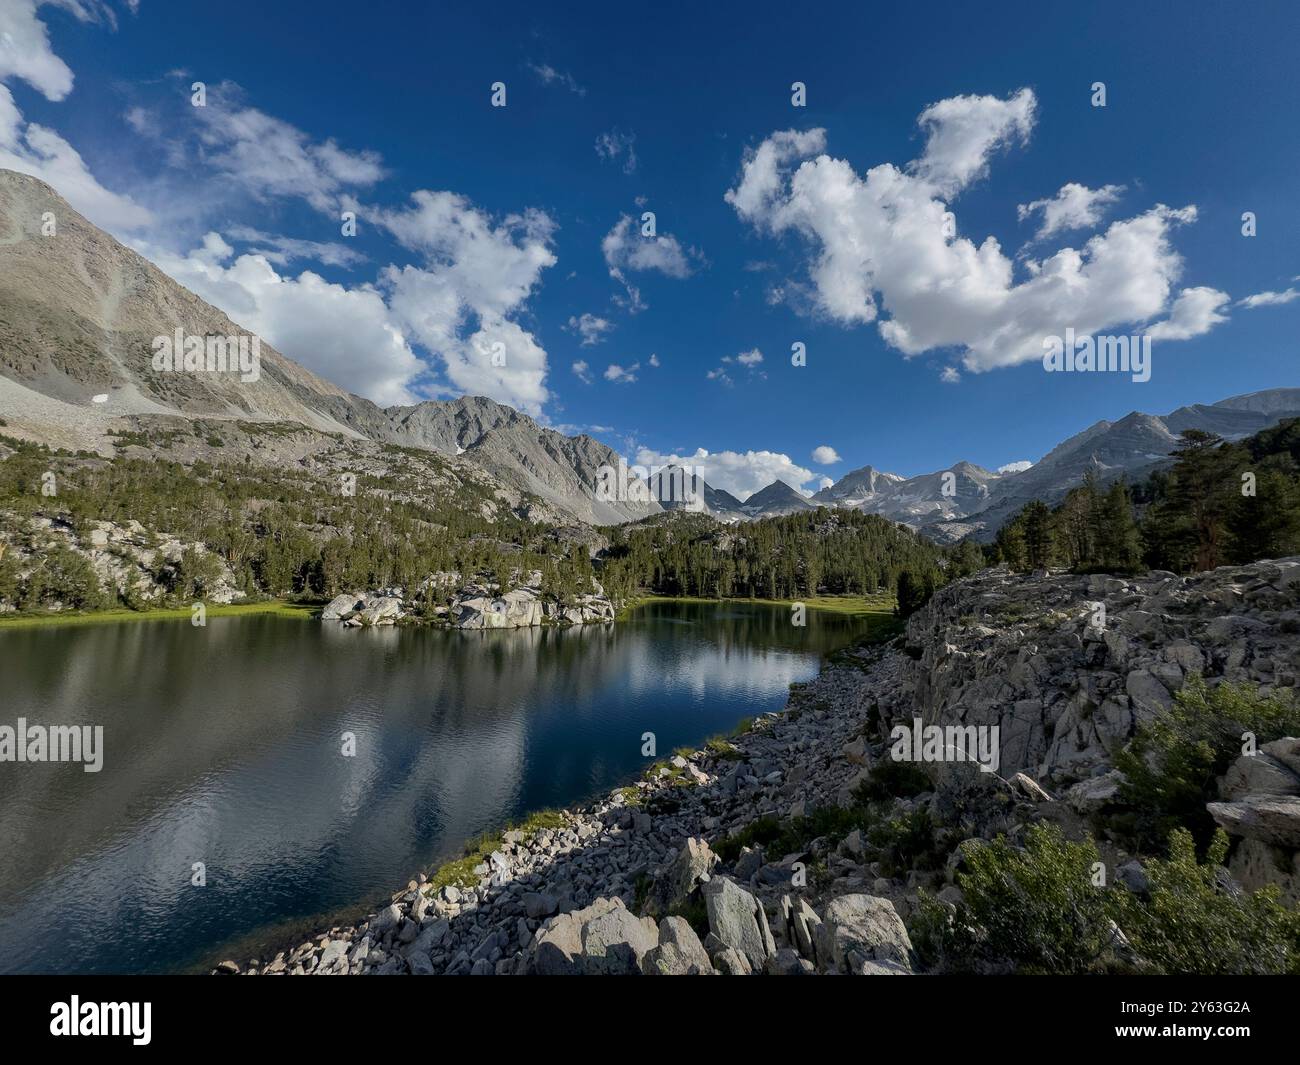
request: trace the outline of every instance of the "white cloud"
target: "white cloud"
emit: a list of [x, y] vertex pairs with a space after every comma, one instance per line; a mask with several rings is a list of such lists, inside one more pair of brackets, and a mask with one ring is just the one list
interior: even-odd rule
[[[74, 79], [71, 69], [51, 49], [47, 28], [37, 16], [38, 0], [3, 0], [0, 4], [0, 167], [31, 175], [53, 186], [73, 207], [99, 226], [118, 231], [137, 229], [151, 222], [151, 213], [128, 197], [109, 191], [93, 176], [81, 155], [65, 138], [41, 125], [25, 121], [4, 81], [21, 78], [52, 102], [63, 101], [72, 90]], [[60, 0], [59, 5], [83, 22], [105, 21], [115, 26], [113, 10], [95, 0]]]
[[578, 334], [581, 338], [581, 346], [592, 346], [603, 340], [606, 334], [613, 329], [612, 323], [605, 319], [589, 313], [585, 313], [578, 317], [572, 316], [568, 320], [567, 329]]
[[830, 465], [841, 461], [841, 458], [834, 448], [828, 445], [822, 445], [815, 448], [812, 453], [812, 458], [815, 463], [822, 465]]
[[624, 214], [602, 240], [602, 250], [611, 277], [623, 284], [627, 291], [627, 296], [616, 301], [631, 313], [638, 313], [646, 307], [639, 290], [627, 277], [630, 272], [656, 271], [676, 279], [688, 278], [693, 271], [693, 262], [700, 257], [697, 249], [685, 249], [676, 238], [667, 234], [643, 238], [631, 216]]
[[397, 211], [373, 208], [367, 214], [391, 232], [402, 245], [423, 255], [424, 266], [390, 266], [381, 274], [381, 287], [387, 292], [393, 315], [407, 333], [442, 360], [449, 382], [462, 392], [484, 395], [535, 415], [550, 397], [545, 385], [547, 354], [532, 335], [513, 321], [540, 282], [542, 272], [557, 261], [551, 247], [555, 225], [545, 213], [531, 209], [496, 222], [459, 194], [421, 190], [413, 194], [411, 207]]
[[1019, 460], [1001, 466], [997, 468], [996, 472], [1002, 474], [1022, 472], [1032, 467], [1034, 463], [1028, 460]]
[[1265, 291], [1248, 296], [1238, 301], [1236, 306], [1248, 309], [1254, 309], [1259, 307], [1268, 306], [1284, 305], [1300, 298], [1300, 290], [1293, 287], [1282, 291]]
[[656, 368], [660, 367], [661, 363], [657, 355], [653, 353], [648, 357], [648, 363], [651, 367]]
[[294, 260], [311, 260], [330, 266], [349, 267], [363, 261], [366, 257], [344, 244], [337, 242], [322, 242], [292, 238], [263, 232], [251, 226], [237, 225], [227, 230], [225, 236], [250, 245], [248, 252], [262, 256], [275, 265], [283, 266]]
[[834, 479], [828, 476], [824, 476], [818, 479], [818, 489], [824, 489], [833, 486], [835, 482]]
[[[71, 92], [74, 80], [72, 71], [51, 49], [47, 28], [35, 12], [41, 0], [5, 0], [0, 6], [0, 82], [16, 77], [25, 81], [51, 101], [61, 101]], [[69, 8], [84, 21], [89, 19], [82, 9], [75, 6]]]
[[8, 88], [0, 83], [0, 167], [31, 175], [49, 184], [77, 210], [98, 226], [117, 232], [136, 230], [148, 225], [153, 219], [151, 212], [128, 197], [106, 189], [92, 174], [80, 154], [59, 134], [37, 123], [25, 123]]
[[766, 379], [766, 374], [756, 368], [765, 361], [762, 353], [759, 349], [755, 348], [748, 351], [742, 352], [734, 356], [723, 356], [720, 361], [723, 365], [711, 370], [706, 373], [706, 378], [710, 380], [717, 380], [729, 387], [734, 386], [734, 381], [725, 366], [740, 366], [746, 369], [750, 378]]
[[1030, 89], [1022, 89], [1004, 101], [991, 96], [961, 96], [945, 99], [925, 109], [918, 118], [918, 125], [928, 134], [923, 156], [912, 164], [912, 169], [924, 181], [942, 193], [952, 195], [986, 173], [990, 155], [1013, 141], [1027, 142], [1035, 118], [1036, 98]]
[[637, 170], [638, 160], [635, 150], [635, 135], [623, 133], [616, 129], [598, 136], [595, 143], [595, 149], [598, 156], [606, 161], [617, 162], [621, 157], [623, 173], [630, 174]]
[[691, 455], [665, 454], [642, 447], [637, 453], [637, 463], [645, 467], [674, 465], [696, 467], [707, 483], [743, 499], [779, 479], [802, 492], [804, 484], [816, 476], [813, 471], [797, 465], [785, 454], [763, 450], [743, 452], [725, 451], [713, 453], [701, 448]]
[[584, 384], [592, 384], [592, 379], [589, 364], [584, 360], [577, 360], [572, 363], [571, 370]]
[[1124, 190], [1123, 186], [1107, 185], [1095, 190], [1081, 184], [1071, 182], [1063, 186], [1053, 198], [1037, 200], [1017, 206], [1018, 217], [1022, 221], [1036, 212], [1042, 212], [1042, 222], [1035, 239], [1042, 240], [1063, 231], [1096, 227], [1106, 208], [1117, 201]]
[[959, 370], [952, 366], [947, 366], [942, 371], [940, 375], [940, 379], [943, 383], [950, 384], [955, 384], [960, 382], [961, 378], [961, 374]]
[[602, 251], [613, 276], [613, 271], [657, 271], [675, 279], [684, 279], [692, 273], [691, 255], [675, 237], [667, 234], [645, 237], [635, 230], [635, 223], [631, 216], [624, 214], [602, 241]]
[[[928, 138], [922, 157], [903, 169], [884, 162], [860, 176], [847, 161], [826, 155], [824, 130], [778, 132], [746, 154], [738, 184], [725, 195], [742, 219], [772, 236], [801, 235], [812, 247], [808, 290], [816, 311], [846, 325], [871, 323], [886, 312], [878, 327], [885, 341], [909, 356], [944, 347], [961, 347], [963, 366], [974, 372], [1041, 359], [1043, 338], [1073, 327], [1077, 333], [1107, 333], [1120, 324], [1148, 322], [1164, 313], [1175, 314], [1170, 300], [1183, 263], [1169, 242], [1172, 229], [1196, 220], [1195, 207], [1175, 209], [1159, 204], [1133, 218], [1113, 223], [1078, 249], [1066, 247], [1042, 259], [1023, 262], [1023, 277], [992, 236], [979, 243], [955, 236], [947, 200], [986, 170], [989, 158], [1000, 146], [1028, 136], [1035, 112], [1033, 94], [1024, 89], [1009, 99], [961, 97], [932, 106], [920, 118]], [[1171, 323], [1160, 330], [1170, 340], [1187, 324], [1203, 290], [1185, 290], [1178, 300], [1179, 328]], [[1202, 314], [1201, 324], [1209, 328], [1215, 316]]]
[[1221, 312], [1231, 299], [1227, 294], [1209, 287], [1197, 287], [1182, 290], [1173, 305], [1166, 320], [1157, 323], [1148, 330], [1152, 340], [1184, 340], [1207, 333], [1215, 325], [1227, 320], [1227, 315]]
[[230, 82], [209, 88], [206, 106], [189, 108], [198, 122], [202, 164], [216, 169], [227, 180], [260, 200], [276, 197], [302, 198], [319, 211], [337, 211], [353, 191], [369, 187], [386, 175], [380, 155], [370, 150], [352, 151], [341, 148], [333, 138], [318, 142], [292, 124], [240, 103], [241, 89]]
[[170, 276], [228, 314], [235, 323], [257, 335], [290, 358], [340, 386], [384, 405], [415, 402], [410, 386], [425, 368], [404, 339], [380, 293], [370, 286], [347, 288], [306, 270], [296, 277], [280, 274], [264, 256], [247, 254], [234, 258], [233, 248], [216, 232], [209, 233], [201, 246], [181, 256], [140, 244], [137, 248]]
[[635, 363], [625, 368], [618, 364], [610, 364], [604, 372], [604, 378], [609, 381], [619, 383], [632, 383], [636, 382], [640, 364]]
[[528, 67], [545, 85], [560, 84], [571, 92], [581, 97], [586, 95], [586, 89], [578, 84], [570, 73], [560, 71], [548, 64], [537, 64], [529, 62]]

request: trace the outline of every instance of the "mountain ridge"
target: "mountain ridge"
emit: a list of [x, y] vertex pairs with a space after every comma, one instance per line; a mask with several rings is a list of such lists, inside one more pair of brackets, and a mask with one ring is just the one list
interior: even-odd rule
[[[260, 374], [251, 382], [229, 373], [165, 373], [152, 367], [152, 340], [180, 329], [192, 336], [228, 336], [241, 331], [233, 320], [78, 214], [53, 188], [35, 178], [0, 168], [0, 414], [7, 434], [62, 448], [115, 454], [120, 441], [151, 427], [171, 431], [181, 423], [203, 428], [183, 455], [193, 460], [229, 457], [231, 448], [267, 463], [300, 461], [311, 445], [308, 437], [291, 443], [257, 426], [296, 422], [306, 433], [344, 437], [370, 455], [375, 444], [420, 448], [476, 465], [511, 492], [526, 494], [567, 519], [598, 525], [640, 520], [675, 508], [657, 492], [597, 492], [602, 471], [621, 468], [618, 453], [589, 435], [568, 436], [484, 395], [385, 407], [348, 392], [261, 342]], [[998, 473], [963, 459], [941, 470], [906, 478], [865, 464], [809, 497], [778, 478], [744, 500], [705, 483], [704, 510], [725, 523], [795, 513], [823, 504], [883, 515], [947, 543], [970, 534], [984, 540], [1031, 498], [1053, 503], [1091, 471], [1104, 480], [1141, 477], [1168, 458], [1186, 429], [1203, 429], [1234, 441], [1300, 412], [1300, 388], [1282, 387], [1184, 406], [1162, 416], [1133, 411], [1116, 421], [1101, 420], [1060, 442], [1027, 470]], [[58, 235], [45, 237], [41, 218], [53, 211]]]

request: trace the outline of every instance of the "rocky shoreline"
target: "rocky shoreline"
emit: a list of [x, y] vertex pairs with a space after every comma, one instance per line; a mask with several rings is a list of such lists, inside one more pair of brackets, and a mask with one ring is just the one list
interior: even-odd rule
[[[1113, 755], [1195, 674], [1211, 683], [1247, 681], [1266, 690], [1295, 687], [1300, 668], [1300, 558], [1185, 576], [1155, 573], [1133, 578], [985, 572], [944, 588], [908, 622], [906, 634], [888, 645], [842, 652], [812, 681], [793, 690], [785, 711], [762, 716], [743, 734], [680, 753], [598, 801], [505, 834], [471, 858], [416, 877], [381, 910], [354, 926], [330, 929], [270, 959], [223, 963], [217, 971], [262, 974], [463, 974], [639, 973], [652, 974], [908, 974], [924, 969], [909, 931], [926, 894], [952, 913], [963, 899], [959, 878], [973, 850], [1003, 835], [1018, 845], [1032, 826], [1051, 822], [1072, 840], [1091, 834], [1096, 813], [1119, 802]], [[1225, 876], [1241, 891], [1273, 883], [1293, 905], [1300, 887], [1300, 740], [1288, 736], [1233, 766], [1209, 811], [1237, 842]], [[889, 730], [917, 719], [1000, 728], [1000, 768], [993, 774], [960, 760], [905, 767], [924, 774], [919, 784], [901, 789]], [[1144, 890], [1143, 859], [1104, 837], [1096, 840], [1102, 858], [1126, 890]], [[872, 828], [848, 827], [870, 797]]]
[[507, 629], [539, 626], [544, 624], [571, 625], [614, 622], [616, 606], [593, 577], [591, 591], [570, 597], [568, 601], [544, 590], [540, 570], [526, 575], [517, 575], [517, 582], [507, 590], [483, 577], [463, 583], [458, 573], [434, 573], [420, 585], [418, 597], [443, 596], [448, 601], [420, 611], [401, 588], [339, 594], [322, 610], [321, 621], [341, 623], [344, 628], [394, 625], [413, 620], [463, 629]]

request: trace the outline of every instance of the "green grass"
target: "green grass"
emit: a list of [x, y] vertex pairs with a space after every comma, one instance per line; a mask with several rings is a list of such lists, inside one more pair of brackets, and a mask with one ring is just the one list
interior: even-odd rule
[[545, 829], [561, 829], [568, 823], [568, 818], [561, 810], [542, 810], [527, 816], [523, 821], [510, 824], [495, 832], [485, 833], [477, 839], [466, 844], [463, 856], [443, 864], [430, 875], [422, 890], [430, 894], [448, 885], [467, 890], [477, 887], [480, 877], [474, 871], [477, 866], [486, 862], [491, 853], [503, 846], [505, 833], [511, 831], [519, 831], [529, 835]]
[[620, 620], [642, 606], [655, 603], [749, 603], [772, 606], [790, 606], [799, 601], [811, 610], [819, 610], [856, 618], [888, 617], [892, 619], [896, 601], [892, 595], [860, 596], [816, 596], [797, 600], [735, 597], [721, 599], [686, 596], [671, 596], [647, 595], [628, 600], [619, 612]]
[[[191, 619], [192, 606], [136, 609], [116, 608], [104, 611], [28, 613], [0, 617], [0, 630], [41, 626], [65, 626], [130, 621], [169, 620]], [[274, 599], [259, 602], [224, 605], [220, 604], [205, 604], [207, 617], [263, 615], [304, 618], [311, 617], [320, 609], [318, 605]]]

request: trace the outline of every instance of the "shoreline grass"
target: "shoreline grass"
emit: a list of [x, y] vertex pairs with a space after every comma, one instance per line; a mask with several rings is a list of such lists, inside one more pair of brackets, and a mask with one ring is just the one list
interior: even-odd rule
[[629, 599], [618, 612], [618, 619], [623, 620], [641, 606], [657, 603], [744, 604], [787, 607], [801, 601], [809, 610], [818, 610], [850, 617], [876, 617], [884, 615], [892, 617], [897, 602], [893, 595], [884, 594], [872, 596], [850, 595], [842, 596], [834, 595], [809, 597], [797, 600], [742, 597], [713, 598], [689, 596], [644, 595]]
[[[191, 619], [192, 606], [151, 608], [144, 610], [120, 608], [98, 611], [35, 613], [22, 613], [0, 617], [0, 630], [48, 626], [62, 626], [139, 621]], [[320, 609], [319, 604], [303, 603], [275, 599], [258, 602], [229, 604], [205, 604], [207, 617], [270, 615], [286, 617], [309, 618]]]

